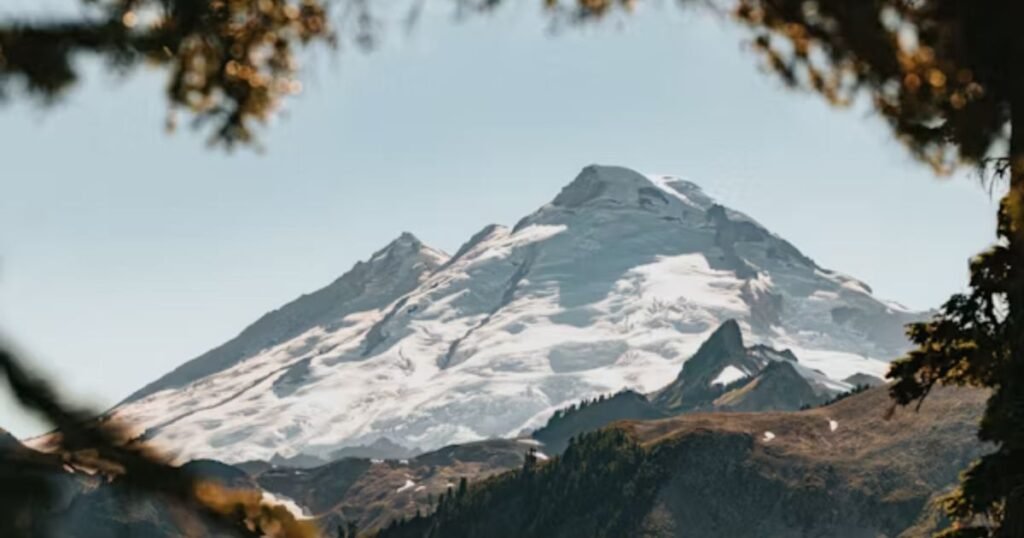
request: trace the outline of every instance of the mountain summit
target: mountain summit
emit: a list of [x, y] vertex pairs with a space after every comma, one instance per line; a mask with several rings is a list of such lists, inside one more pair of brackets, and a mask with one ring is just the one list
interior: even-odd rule
[[487, 225], [450, 257], [406, 233], [330, 285], [266, 315], [229, 342], [189, 362], [134, 394], [110, 413], [140, 426], [139, 438], [174, 448], [179, 459], [210, 457], [228, 461], [329, 454], [382, 440], [425, 449], [483, 438], [514, 435], [543, 424], [554, 411], [574, 401], [627, 388], [647, 393], [673, 382], [682, 365], [725, 320], [736, 319], [721, 333], [722, 345], [746, 341], [792, 351], [802, 368], [839, 391], [849, 386], [840, 380], [859, 373], [880, 376], [889, 360], [907, 348], [901, 325], [920, 316], [875, 298], [866, 284], [824, 268], [746, 215], [716, 203], [695, 184], [675, 177], [645, 175], [620, 167], [588, 166], [550, 202], [511, 227]]
[[352, 314], [372, 309], [391, 302], [417, 287], [424, 277], [439, 268], [448, 258], [444, 253], [426, 246], [411, 233], [405, 232], [366, 261], [358, 263], [349, 271], [329, 285], [311, 294], [304, 295], [276, 310], [266, 314], [232, 340], [188, 362], [129, 396], [126, 401], [130, 402], [162, 390], [181, 388], [196, 380], [225, 370], [263, 350], [284, 342], [318, 327], [338, 329], [337, 323], [342, 322]]

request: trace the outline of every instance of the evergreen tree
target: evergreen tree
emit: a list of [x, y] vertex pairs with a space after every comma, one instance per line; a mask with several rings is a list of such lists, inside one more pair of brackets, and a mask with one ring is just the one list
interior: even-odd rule
[[524, 457], [524, 461], [522, 469], [524, 476], [529, 474], [537, 465], [538, 460], [537, 455], [537, 451], [535, 447], [529, 448]]
[[[735, 16], [754, 32], [754, 42], [771, 70], [788, 84], [815, 92], [837, 105], [846, 105], [863, 94], [912, 153], [942, 173], [966, 163], [1006, 180], [1008, 188], [997, 215], [997, 244], [971, 262], [970, 292], [951, 297], [933, 320], [909, 328], [917, 349], [892, 367], [892, 395], [899, 404], [920, 403], [937, 383], [987, 387], [993, 390], [978, 436], [997, 447], [966, 473], [960, 487], [946, 505], [956, 524], [948, 536], [1024, 537], [1024, 69], [1023, 1], [1012, 0], [735, 0]], [[50, 21], [9, 20], [0, 24], [0, 95], [16, 84], [50, 99], [76, 81], [78, 67], [71, 58], [81, 52], [93, 52], [127, 69], [151, 61], [171, 72], [170, 103], [193, 112], [199, 120], [215, 122], [214, 139], [228, 143], [251, 140], [251, 122], [264, 119], [281, 97], [293, 89], [292, 52], [299, 43], [330, 40], [324, 8], [315, 0], [269, 0], [265, 2], [210, 2], [191, 0], [86, 0], [96, 11], [78, 19]], [[630, 0], [548, 0], [545, 4], [557, 15], [578, 21], [601, 17], [617, 6], [630, 7]], [[270, 57], [252, 53], [269, 40], [275, 43]], [[363, 29], [375, 26], [367, 11], [355, 18]], [[143, 13], [158, 13], [153, 22], [139, 20]], [[490, 7], [501, 3], [496, 0], [469, 4]], [[61, 406], [46, 410], [52, 416], [62, 415]], [[371, 38], [356, 28], [357, 41]], [[368, 2], [346, 2], [364, 9]]]
[[[54, 472], [64, 474], [69, 468], [90, 469], [117, 494], [156, 495], [164, 501], [191, 511], [197, 516], [198, 532], [207, 524], [216, 535], [244, 537], [310, 538], [320, 533], [311, 522], [298, 520], [281, 506], [271, 507], [261, 502], [261, 495], [241, 490], [229, 490], [215, 481], [207, 481], [185, 468], [172, 465], [153, 449], [123, 442], [132, 430], [116, 418], [93, 420], [93, 414], [76, 408], [61, 400], [55, 390], [44, 381], [30, 373], [16, 356], [0, 346], [0, 369], [19, 403], [47, 420], [57, 432], [49, 449], [60, 457], [64, 467], [55, 467]], [[31, 537], [24, 525], [7, 526], [41, 512], [41, 508], [66, 495], [49, 476], [41, 475], [39, 480], [31, 473], [24, 477], [6, 478], [0, 488], [20, 494], [0, 506], [0, 533], [5, 538]]]
[[636, 536], [640, 524], [667, 477], [668, 462], [676, 461], [678, 448], [668, 443], [650, 452], [621, 430], [610, 429], [584, 435], [560, 456], [543, 465], [535, 466], [530, 472], [514, 471], [486, 479], [477, 487], [468, 489], [465, 496], [447, 504], [445, 510], [422, 520], [397, 525], [380, 533], [380, 538], [424, 538], [429, 537], [462, 538], [481, 536], [497, 538], [546, 538], [552, 536], [580, 538]]
[[457, 495], [458, 495], [458, 498], [463, 498], [467, 492], [468, 486], [468, 481], [466, 477], [461, 477], [459, 483]]
[[971, 261], [970, 292], [953, 296], [931, 321], [910, 326], [909, 335], [918, 348], [892, 366], [892, 395], [898, 404], [920, 403], [936, 384], [970, 385], [993, 389], [978, 435], [997, 448], [966, 471], [958, 491], [948, 498], [946, 508], [955, 525], [943, 534], [948, 537], [1024, 537], [1024, 69], [1024, 34], [1019, 27], [1024, 17], [1024, 3], [1017, 0], [966, 1], [956, 0], [818, 0], [739, 0], [736, 15], [755, 32], [757, 45], [771, 69], [787, 83], [819, 93], [833, 103], [844, 104], [865, 93], [898, 137], [914, 154], [942, 173], [964, 164], [979, 167], [987, 177], [1005, 179], [1008, 187], [997, 214], [997, 244]]
[[145, 64], [162, 66], [171, 74], [167, 95], [173, 107], [193, 113], [199, 125], [213, 125], [212, 141], [230, 144], [251, 141], [253, 123], [265, 121], [284, 96], [298, 92], [299, 86], [294, 77], [294, 50], [308, 42], [333, 42], [323, 1], [313, 0], [207, 1], [197, 0], [82, 0], [82, 15], [60, 19], [8, 19], [0, 23], [0, 96], [6, 95], [15, 84], [51, 102], [77, 80], [80, 68], [74, 58], [86, 52], [101, 56], [123, 71]]

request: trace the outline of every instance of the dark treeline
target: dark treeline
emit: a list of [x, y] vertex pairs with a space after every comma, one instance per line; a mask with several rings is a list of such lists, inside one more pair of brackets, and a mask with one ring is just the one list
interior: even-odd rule
[[378, 538], [535, 537], [539, 538], [570, 537], [589, 538], [631, 536], [640, 523], [667, 475], [666, 448], [661, 446], [649, 449], [641, 445], [620, 429], [607, 429], [573, 438], [563, 454], [546, 462], [539, 462], [532, 448], [521, 468], [449, 493], [440, 499], [434, 513], [394, 522], [377, 534]]
[[611, 395], [602, 394], [596, 397], [589, 399], [585, 399], [556, 410], [546, 423], [545, 427], [555, 427], [569, 416], [582, 410], [592, 406], [614, 398], [621, 394], [632, 391], [627, 390], [623, 390]]
[[842, 392], [832, 397], [818, 405], [806, 405], [801, 407], [801, 410], [805, 410], [819, 407], [823, 407], [831, 405], [850, 397], [868, 390], [872, 387], [866, 384], [858, 384], [848, 391]]

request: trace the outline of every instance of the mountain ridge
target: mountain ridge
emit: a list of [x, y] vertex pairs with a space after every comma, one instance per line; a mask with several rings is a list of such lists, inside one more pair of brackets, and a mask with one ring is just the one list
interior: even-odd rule
[[[669, 176], [647, 176], [622, 167], [588, 166], [549, 203], [521, 219], [513, 228], [489, 224], [449, 257], [406, 234], [397, 240], [414, 256], [389, 259], [385, 248], [328, 286], [268, 314], [233, 340], [191, 361], [133, 395], [109, 414], [140, 426], [140, 439], [169, 445], [180, 460], [207, 457], [238, 461], [305, 454], [323, 458], [348, 446], [369, 445], [382, 438], [427, 450], [448, 444], [515, 435], [543, 424], [555, 410], [573, 401], [630, 388], [646, 393], [666, 385], [712, 330], [733, 318], [753, 342], [793, 350], [808, 371], [816, 371], [835, 391], [849, 388], [843, 379], [855, 374], [882, 375], [887, 361], [907, 347], [901, 325], [920, 316], [873, 297], [865, 283], [820, 267], [794, 247], [739, 211], [721, 206], [693, 183]], [[367, 280], [378, 284], [366, 287], [350, 280]]]
[[[187, 362], [128, 396], [119, 405], [134, 401], [160, 390], [177, 387], [195, 378], [213, 374], [228, 368], [254, 352], [274, 344], [279, 340], [292, 337], [323, 319], [337, 319], [357, 309], [371, 298], [366, 297], [372, 286], [380, 283], [380, 275], [400, 277], [396, 282], [377, 291], [374, 301], [386, 300], [379, 296], [398, 298], [413, 287], [411, 282], [441, 266], [449, 257], [442, 252], [425, 245], [411, 232], [402, 232], [398, 237], [372, 255], [369, 260], [357, 262], [354, 267], [327, 286], [298, 298], [262, 316], [229, 341]], [[299, 311], [308, 319], [294, 319]], [[337, 308], [344, 303], [350, 308]]]
[[658, 419], [703, 412], [762, 412], [795, 411], [816, 406], [850, 393], [838, 391], [822, 381], [822, 375], [799, 364], [799, 359], [789, 350], [779, 351], [763, 345], [746, 346], [737, 321], [730, 319], [722, 323], [701, 345], [695, 354], [684, 362], [678, 376], [665, 386], [646, 395], [628, 390], [573, 404], [556, 412], [543, 427], [531, 433], [532, 437], [542, 442], [549, 453], [558, 454], [564, 449], [572, 437], [602, 428], [616, 422]]

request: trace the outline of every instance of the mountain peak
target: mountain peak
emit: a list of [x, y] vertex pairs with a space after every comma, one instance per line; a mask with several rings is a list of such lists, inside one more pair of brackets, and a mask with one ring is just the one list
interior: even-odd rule
[[217, 456], [240, 460], [302, 453], [324, 457], [344, 448], [369, 444], [384, 436], [400, 444], [431, 449], [457, 442], [505, 435], [540, 426], [559, 405], [628, 387], [648, 394], [674, 378], [678, 381], [657, 395], [671, 408], [708, 402], [738, 376], [750, 378], [781, 354], [747, 350], [744, 345], [783, 343], [801, 358], [800, 374], [814, 376], [814, 385], [846, 386], [838, 380], [859, 371], [879, 376], [886, 368], [881, 359], [901, 353], [907, 342], [890, 339], [914, 314], [894, 310], [845, 277], [802, 261], [796, 248], [739, 211], [718, 207], [697, 185], [672, 176], [647, 175], [622, 167], [592, 165], [583, 169], [553, 200], [525, 217], [511, 230], [497, 224], [483, 228], [450, 258], [406, 232], [331, 284], [265, 315], [236, 338], [175, 370], [115, 410], [119, 417], [144, 425], [152, 442], [188, 442], [177, 458]]
[[407, 244], [412, 245], [421, 245], [423, 244], [417, 236], [412, 233], [408, 231], [404, 231], [390, 244], [399, 245], [403, 245]]
[[404, 253], [414, 252], [421, 249], [426, 246], [415, 235], [407, 231], [403, 231], [401, 234], [375, 253], [370, 260], [375, 260], [383, 256], [393, 252], [406, 252]]
[[129, 396], [126, 401], [137, 400], [164, 389], [183, 387], [206, 376], [220, 372], [317, 327], [345, 326], [345, 316], [375, 312], [414, 289], [429, 275], [449, 259], [446, 254], [423, 244], [417, 237], [408, 232], [404, 232], [383, 248], [374, 253], [368, 261], [361, 261], [330, 284], [311, 293], [303, 295], [279, 308], [264, 315], [233, 339], [187, 362]]
[[578, 207], [600, 200], [612, 200], [624, 203], [630, 203], [638, 201], [641, 189], [658, 189], [648, 177], [633, 170], [624, 167], [600, 165], [593, 164], [583, 168], [573, 181], [561, 190], [551, 204], [561, 207]]
[[[424, 244], [420, 239], [410, 232], [404, 231], [380, 250], [376, 251], [366, 263], [371, 267], [388, 267], [424, 263], [435, 268], [441, 265], [448, 260], [449, 256], [444, 252]], [[375, 274], [369, 274], [369, 278], [373, 278]], [[371, 273], [379, 272], [375, 270]]]
[[701, 344], [696, 353], [685, 362], [675, 381], [657, 392], [653, 400], [658, 404], [669, 409], [681, 409], [697, 405], [708, 397], [709, 392], [726, 369], [736, 370], [743, 378], [752, 375], [763, 367], [757, 358], [753, 357], [744, 346], [743, 338], [739, 324], [735, 319], [727, 319]]
[[748, 383], [721, 396], [714, 401], [714, 406], [721, 410], [737, 412], [754, 412], [769, 409], [795, 411], [804, 406], [818, 403], [822, 400], [815, 392], [810, 382], [799, 373], [794, 363], [787, 361], [770, 361], [757, 376]]
[[703, 346], [714, 347], [723, 350], [729, 354], [742, 353], [745, 351], [742, 333], [738, 322], [731, 318], [724, 321], [711, 335]]
[[716, 203], [697, 184], [674, 176], [658, 175], [646, 175], [626, 167], [592, 164], [582, 169], [575, 179], [563, 188], [548, 207], [572, 210], [584, 207], [619, 208], [639, 209], [675, 218], [695, 210], [697, 214], [701, 214]]

